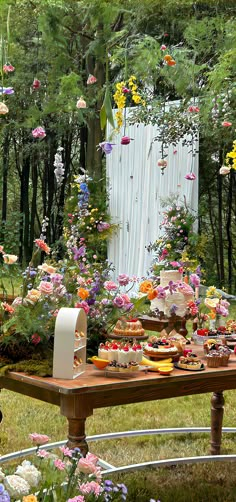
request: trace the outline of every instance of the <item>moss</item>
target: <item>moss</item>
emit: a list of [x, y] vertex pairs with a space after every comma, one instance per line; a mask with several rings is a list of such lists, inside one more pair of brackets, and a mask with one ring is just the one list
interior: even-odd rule
[[28, 360], [24, 360], [14, 363], [3, 361], [0, 362], [0, 376], [6, 375], [9, 371], [24, 372], [29, 374], [33, 374], [38, 376], [45, 377], [52, 376], [52, 367], [53, 369], [52, 359], [35, 360], [32, 359]]

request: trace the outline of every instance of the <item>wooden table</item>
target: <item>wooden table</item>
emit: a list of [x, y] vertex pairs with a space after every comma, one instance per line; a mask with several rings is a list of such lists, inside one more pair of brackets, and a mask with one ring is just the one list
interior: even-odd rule
[[[85, 373], [74, 380], [64, 380], [31, 376], [21, 373], [12, 372], [5, 376], [0, 378], [0, 387], [56, 405], [60, 406], [61, 414], [68, 418], [68, 446], [73, 447], [78, 446], [85, 455], [88, 449], [85, 430], [86, 418], [92, 415], [94, 409], [98, 408], [142, 402], [212, 392], [211, 405], [211, 451], [213, 455], [220, 454], [221, 438], [224, 403], [223, 390], [236, 389], [236, 362], [234, 354], [228, 367], [212, 369], [207, 367], [205, 371], [191, 372], [175, 369], [170, 376], [162, 376], [157, 373], [150, 373], [146, 374], [142, 372], [136, 377], [127, 379], [108, 378], [92, 365], [88, 365]], [[203, 352], [201, 348], [198, 352]]]

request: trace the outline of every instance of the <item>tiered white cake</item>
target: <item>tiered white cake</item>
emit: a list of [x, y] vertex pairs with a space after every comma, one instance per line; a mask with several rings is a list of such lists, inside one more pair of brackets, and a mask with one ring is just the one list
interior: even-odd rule
[[185, 315], [188, 301], [193, 300], [193, 292], [191, 287], [186, 284], [182, 282], [182, 275], [179, 271], [175, 270], [160, 270], [160, 284], [163, 288], [168, 286], [170, 281], [174, 283], [179, 283], [180, 287], [172, 293], [167, 289], [165, 298], [159, 298], [154, 299], [151, 303], [151, 310], [157, 309], [162, 312], [168, 317], [171, 315], [170, 312], [172, 305], [176, 305], [176, 315], [182, 317]]

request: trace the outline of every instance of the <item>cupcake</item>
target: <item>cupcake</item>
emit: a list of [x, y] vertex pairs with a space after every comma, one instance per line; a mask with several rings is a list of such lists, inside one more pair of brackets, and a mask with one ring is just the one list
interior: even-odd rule
[[231, 352], [229, 348], [225, 346], [221, 346], [219, 349], [219, 352], [221, 356], [220, 361], [220, 366], [228, 366], [228, 363], [230, 355]]
[[220, 354], [218, 351], [212, 351], [214, 350], [210, 351], [206, 357], [207, 361], [207, 366], [212, 368], [216, 368], [220, 366], [221, 355]]

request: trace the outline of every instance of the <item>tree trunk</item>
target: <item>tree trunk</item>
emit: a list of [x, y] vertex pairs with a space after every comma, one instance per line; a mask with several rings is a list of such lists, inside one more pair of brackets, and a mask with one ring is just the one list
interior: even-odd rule
[[209, 215], [212, 232], [213, 242], [213, 244], [215, 252], [215, 260], [217, 271], [218, 278], [220, 275], [219, 258], [218, 253], [218, 249], [216, 237], [215, 226], [213, 221], [212, 210], [212, 203], [211, 190], [209, 187], [208, 191], [209, 205]]
[[9, 131], [10, 130], [6, 129], [4, 137], [3, 148], [2, 170], [2, 224], [1, 233], [0, 237], [2, 242], [4, 242], [4, 233], [5, 225], [7, 217], [7, 185], [8, 179], [9, 157], [9, 150], [10, 146]]
[[[217, 184], [218, 206], [218, 230], [219, 244], [218, 242], [219, 250], [219, 283], [220, 287], [224, 286], [225, 279], [224, 260], [224, 252], [223, 231], [223, 224], [222, 213], [223, 209], [222, 204], [222, 176], [218, 173], [217, 180]], [[220, 151], [220, 164], [219, 164], [221, 167], [223, 160], [222, 151]]]
[[232, 213], [232, 195], [233, 181], [232, 176], [233, 176], [232, 172], [230, 172], [229, 176], [229, 180], [228, 201], [228, 210], [226, 227], [227, 237], [228, 243], [227, 243], [228, 265], [228, 289], [229, 293], [232, 293], [233, 268], [232, 257], [232, 237], [231, 233]]
[[38, 177], [38, 172], [37, 159], [34, 155], [34, 157], [32, 160], [32, 173], [31, 171], [32, 186], [33, 194], [32, 192], [31, 209], [30, 230], [29, 246], [31, 255], [32, 255], [33, 249], [33, 245], [35, 237], [35, 222], [37, 207], [37, 199]]
[[29, 242], [29, 190], [30, 168], [30, 160], [29, 145], [23, 141], [23, 148], [22, 171], [21, 176], [20, 199], [20, 209], [23, 216], [23, 225], [22, 229], [23, 235], [23, 240], [22, 259], [28, 263], [31, 257], [31, 252]]

